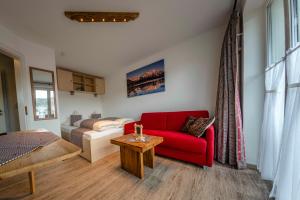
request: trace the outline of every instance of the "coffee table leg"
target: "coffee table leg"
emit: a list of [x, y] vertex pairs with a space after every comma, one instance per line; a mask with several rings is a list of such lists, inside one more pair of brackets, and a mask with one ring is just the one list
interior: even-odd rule
[[31, 172], [28, 172], [30, 187], [30, 192], [31, 194], [35, 193], [35, 180], [34, 171], [29, 171]]
[[120, 148], [121, 166], [123, 169], [131, 173], [140, 178], [143, 178], [144, 176], [144, 170], [143, 157], [143, 153], [137, 152], [121, 146]]
[[150, 167], [150, 168], [154, 168], [154, 148], [151, 149], [145, 152], [144, 153], [143, 160], [144, 158], [144, 165]]

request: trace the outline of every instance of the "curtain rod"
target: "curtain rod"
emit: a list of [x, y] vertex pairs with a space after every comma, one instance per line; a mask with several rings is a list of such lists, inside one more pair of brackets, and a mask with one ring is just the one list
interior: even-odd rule
[[271, 93], [269, 94], [273, 93], [277, 93], [279, 91], [275, 90], [266, 90], [265, 93]]
[[282, 57], [280, 60], [273, 64], [269, 67], [268, 66], [265, 70], [265, 72], [267, 72], [276, 67], [282, 62], [286, 59], [286, 57]]
[[300, 48], [300, 44], [299, 43], [296, 47], [292, 48], [291, 47], [288, 51], [287, 49], [285, 56], [283, 57], [278, 61], [273, 64], [269, 67], [268, 66], [265, 70], [265, 72], [267, 72], [272, 69], [278, 66], [278, 64], [279, 64], [287, 58], [287, 56], [288, 56], [294, 52], [298, 49]]
[[296, 47], [292, 48], [291, 47], [288, 51], [287, 49], [286, 57], [287, 56], [291, 54], [295, 51], [300, 48], [300, 44], [299, 43]]
[[294, 84], [290, 84], [289, 83], [288, 88], [299, 88], [300, 87], [300, 83], [292, 83]]

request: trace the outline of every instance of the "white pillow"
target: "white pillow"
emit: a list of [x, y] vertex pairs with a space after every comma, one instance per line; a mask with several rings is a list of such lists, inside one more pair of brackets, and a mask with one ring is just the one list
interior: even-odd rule
[[119, 122], [121, 127], [128, 123], [133, 122], [134, 122], [134, 120], [130, 118], [120, 118], [115, 120], [115, 121]]
[[79, 120], [73, 123], [73, 126], [78, 127], [80, 127], [81, 122], [86, 119], [82, 119], [80, 120]]
[[110, 128], [116, 128], [120, 126], [120, 122], [108, 120], [102, 120], [104, 121], [99, 121], [95, 123], [94, 122], [93, 129], [93, 130], [98, 131], [99, 131]]

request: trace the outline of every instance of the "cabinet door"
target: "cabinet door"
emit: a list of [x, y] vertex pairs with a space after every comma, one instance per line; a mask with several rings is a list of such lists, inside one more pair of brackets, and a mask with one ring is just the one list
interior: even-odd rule
[[73, 88], [73, 77], [72, 72], [60, 69], [57, 69], [57, 77], [58, 85], [58, 89], [62, 91], [71, 91], [75, 90]]
[[104, 79], [96, 78], [95, 79], [96, 89], [96, 93], [100, 95], [101, 95], [105, 93], [105, 83]]

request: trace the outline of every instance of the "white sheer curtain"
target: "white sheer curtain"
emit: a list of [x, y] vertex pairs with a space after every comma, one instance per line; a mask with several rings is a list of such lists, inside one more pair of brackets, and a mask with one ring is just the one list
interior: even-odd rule
[[266, 91], [265, 95], [264, 112], [263, 122], [261, 132], [260, 146], [259, 153], [258, 168], [261, 173], [263, 179], [270, 180], [274, 180], [279, 155], [282, 132], [284, 117], [284, 110], [285, 88], [285, 62], [283, 61], [275, 65], [270, 67], [270, 69], [266, 71], [265, 80], [265, 87]]
[[291, 53], [288, 53], [287, 60], [286, 59], [288, 89], [287, 93], [286, 106], [286, 111], [285, 116], [283, 133], [282, 142], [279, 161], [275, 179], [271, 196], [276, 197], [276, 200], [300, 200], [300, 49], [298, 48], [297, 50]]

